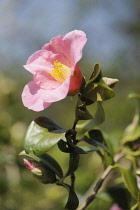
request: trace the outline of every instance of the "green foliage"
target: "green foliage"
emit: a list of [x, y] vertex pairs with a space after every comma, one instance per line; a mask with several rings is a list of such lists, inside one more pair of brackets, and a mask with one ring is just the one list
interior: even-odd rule
[[[82, 101], [85, 101], [85, 104], [88, 105], [95, 102], [96, 101], [102, 101], [107, 100], [111, 98], [115, 95], [113, 89], [108, 86], [104, 81], [102, 77], [101, 72], [100, 64], [96, 63], [94, 66], [93, 72], [90, 78], [86, 83], [85, 86], [81, 92], [81, 96], [80, 97]], [[90, 100], [90, 104], [89, 102]]]
[[[44, 127], [42, 127], [44, 123], [45, 120], [46, 122], [46, 120], [43, 116], [42, 120], [43, 122], [42, 126], [39, 126], [37, 123], [38, 119], [37, 119], [34, 121], [32, 121], [27, 131], [24, 142], [24, 147], [26, 152], [29, 153], [33, 151], [36, 155], [41, 155], [48, 151], [49, 150], [60, 141], [60, 139], [64, 137], [66, 132], [62, 129], [59, 129], [56, 124], [47, 118], [47, 122], [50, 122], [44, 125]], [[56, 129], [57, 127], [57, 130], [51, 130], [55, 128]]]
[[76, 110], [76, 114], [77, 120], [88, 120], [94, 118], [92, 116], [88, 111], [86, 107], [85, 102], [81, 101], [81, 99], [79, 98], [77, 103]]
[[[108, 158], [104, 153], [104, 152], [108, 154], [107, 155], [111, 158], [109, 158], [109, 164], [113, 164], [114, 162], [113, 158], [107, 147], [105, 145], [105, 140], [103, 136], [101, 131], [96, 129], [92, 130], [88, 131], [90, 132], [85, 133], [84, 138], [82, 140], [86, 142], [91, 145], [93, 145], [96, 149], [97, 147], [97, 152], [101, 157], [104, 161], [106, 157], [108, 160]], [[103, 155], [102, 153], [103, 151]]]
[[78, 132], [79, 131], [85, 132], [93, 128], [94, 127], [95, 127], [101, 124], [105, 119], [104, 110], [103, 110], [101, 102], [97, 102], [97, 109], [95, 114], [93, 118], [93, 119], [87, 121], [82, 123], [77, 124], [76, 129], [77, 127]]
[[138, 189], [136, 181], [136, 177], [133, 170], [125, 168], [118, 164], [116, 164], [112, 167], [114, 168], [118, 167], [120, 170], [121, 171], [124, 182], [125, 185], [127, 189], [136, 201], [138, 197]]
[[125, 144], [130, 143], [136, 141], [140, 141], [140, 95], [138, 94], [132, 93], [134, 94], [130, 94], [129, 97], [130, 98], [136, 98], [138, 103], [137, 106], [136, 112], [132, 122], [126, 129], [124, 133], [124, 136], [122, 140], [122, 144]]
[[79, 205], [79, 201], [77, 196], [73, 190], [69, 185], [62, 183], [61, 185], [68, 190], [69, 194], [68, 199], [66, 204], [65, 209], [77, 209], [78, 205]]
[[[47, 186], [39, 185], [37, 181], [33, 179], [23, 165], [21, 158], [16, 157], [21, 149], [22, 140], [27, 126], [35, 114], [24, 109], [17, 100], [18, 95], [15, 96], [15, 90], [17, 89], [21, 92], [17, 87], [17, 83], [13, 80], [12, 82], [9, 82], [9, 92], [0, 94], [1, 100], [1, 107], [5, 110], [1, 112], [0, 126], [1, 146], [0, 164], [1, 164], [0, 182], [1, 204], [2, 208], [13, 209], [18, 209], [23, 207], [28, 209], [46, 209], [46, 202], [47, 204], [47, 209], [64, 209], [64, 202], [67, 196], [65, 191], [65, 187], [69, 193], [66, 208], [70, 208], [72, 204], [75, 209], [79, 202], [77, 196], [71, 186], [63, 182], [67, 176], [66, 182], [68, 180], [68, 176], [75, 172], [77, 177], [76, 181], [80, 180], [80, 184], [76, 184], [76, 189], [78, 192], [78, 197], [81, 197], [85, 190], [91, 185], [92, 181], [100, 176], [100, 171], [103, 170], [103, 164], [99, 165], [98, 159], [101, 159], [95, 154], [100, 151], [102, 156], [109, 155], [110, 150], [107, 146], [108, 145], [108, 140], [105, 135], [103, 139], [100, 133], [101, 129], [97, 128], [104, 120], [103, 102], [95, 102], [97, 105], [97, 109], [93, 117], [87, 109], [87, 105], [92, 105], [93, 101], [89, 100], [85, 102], [80, 99], [82, 106], [77, 105], [78, 113], [80, 109], [81, 114], [76, 114], [79, 120], [85, 119], [84, 123], [78, 123], [76, 126], [76, 130], [82, 132], [82, 137], [78, 143], [74, 133], [73, 134], [49, 118], [43, 117], [38, 117], [32, 122], [25, 138], [27, 142], [26, 152], [22, 152], [20, 156], [33, 159], [37, 161], [50, 169], [57, 177], [56, 185]], [[132, 209], [136, 209], [139, 205], [139, 197], [136, 180], [135, 170], [138, 166], [139, 150], [139, 114], [138, 107], [132, 124], [128, 128], [123, 136], [121, 151], [125, 153], [125, 158], [133, 161], [128, 164], [130, 164], [126, 170], [125, 165], [126, 159], [122, 162], [122, 167], [121, 171], [123, 179], [120, 184], [125, 183], [125, 186], [136, 202], [129, 206]], [[108, 210], [113, 200], [110, 198], [106, 200], [100, 194], [91, 206], [91, 209], [99, 209], [103, 206], [107, 206]], [[94, 118], [86, 121], [87, 113]], [[134, 97], [139, 101], [139, 95], [137, 94], [130, 95]], [[111, 177], [109, 184], [114, 184], [114, 177]], [[63, 142], [61, 146], [63, 153], [55, 145], [60, 146], [61, 142]], [[115, 81], [112, 81], [109, 85], [111, 89]], [[69, 154], [71, 157], [68, 165], [67, 160]], [[20, 107], [21, 112], [17, 112], [17, 107]], [[109, 143], [115, 145], [114, 139]], [[135, 164], [135, 168], [132, 171], [132, 164]], [[63, 186], [64, 189], [59, 189], [59, 185]], [[120, 117], [125, 113], [119, 113]], [[19, 196], [19, 190], [23, 196]], [[33, 136], [31, 131], [35, 131]], [[130, 150], [125, 150], [128, 146]], [[79, 163], [79, 158], [81, 155], [81, 160]], [[36, 143], [33, 146], [32, 141]], [[80, 167], [77, 171], [77, 169], [80, 163]], [[18, 200], [15, 202], [15, 196]], [[48, 139], [51, 141], [49, 145]], [[104, 192], [104, 188], [102, 188], [103, 194]], [[84, 113], [82, 118], [81, 113]], [[40, 200], [40, 203], [35, 201]], [[102, 79], [106, 82], [105, 78]], [[62, 167], [64, 172], [63, 176]], [[28, 142], [29, 138], [31, 142]]]
[[[55, 181], [53, 180], [56, 184], [62, 186], [68, 190], [69, 194], [67, 203], [65, 207], [67, 209], [76, 209], [79, 204], [79, 200], [75, 192], [74, 186], [75, 180], [75, 176], [74, 174], [78, 168], [80, 155], [85, 154], [89, 152], [97, 152], [101, 156], [102, 160], [104, 156], [104, 150], [111, 158], [111, 163], [115, 163], [114, 162], [113, 158], [104, 144], [105, 142], [101, 131], [93, 128], [94, 126], [98, 125], [104, 121], [104, 111], [101, 104], [101, 101], [111, 99], [114, 95], [113, 88], [117, 81], [112, 79], [103, 79], [101, 72], [100, 64], [95, 64], [93, 72], [88, 82], [83, 79], [83, 83], [78, 96], [78, 100], [75, 111], [75, 120], [72, 129], [67, 130], [54, 121], [46, 117], [39, 117], [32, 121], [28, 128], [24, 141], [24, 147], [25, 151], [20, 154], [31, 158], [41, 164], [40, 167], [44, 166], [48, 169], [60, 178]], [[64, 176], [61, 168], [57, 161], [46, 153], [57, 144], [60, 151], [65, 153], [69, 153], [69, 165], [67, 171]], [[89, 120], [86, 123], [79, 126], [83, 133], [82, 139], [77, 139], [77, 134], [76, 127], [79, 120]], [[87, 106], [92, 104], [96, 101], [98, 104], [97, 110], [94, 117], [91, 115], [87, 109]], [[94, 146], [85, 150], [77, 145], [77, 144], [82, 141]], [[94, 189], [96, 195], [103, 182], [105, 178], [98, 181], [96, 186]], [[71, 176], [71, 184], [69, 185], [64, 182], [66, 177]], [[87, 198], [87, 205], [95, 198], [94, 194]], [[31, 167], [28, 167], [27, 163], [31, 164], [29, 161], [25, 163], [29, 169], [34, 172], [35, 169], [31, 170]], [[45, 184], [44, 179], [42, 183]]]

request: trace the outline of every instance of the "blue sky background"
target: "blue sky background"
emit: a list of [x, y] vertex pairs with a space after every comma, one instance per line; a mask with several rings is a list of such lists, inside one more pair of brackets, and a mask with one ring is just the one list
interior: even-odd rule
[[104, 1], [102, 0], [61, 0], [10, 0], [0, 0], [0, 41], [1, 45], [0, 52], [0, 61], [2, 70], [7, 68], [11, 65], [19, 64], [21, 65], [25, 64], [28, 57], [35, 51], [39, 49], [53, 37], [61, 34], [63, 35], [72, 30], [77, 29], [82, 30], [86, 33], [88, 40], [83, 54], [93, 62], [91, 63], [101, 62], [102, 66], [107, 66], [111, 63], [115, 56], [119, 55], [119, 52], [123, 51], [127, 53], [132, 38], [123, 31], [123, 25], [131, 23], [136, 14], [130, 0], [119, 0], [115, 1], [109, 0]]

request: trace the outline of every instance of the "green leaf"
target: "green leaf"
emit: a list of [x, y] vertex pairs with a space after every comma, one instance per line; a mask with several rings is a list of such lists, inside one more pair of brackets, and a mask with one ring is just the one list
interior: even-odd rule
[[83, 102], [79, 97], [78, 102], [76, 108], [76, 119], [79, 120], [87, 120], [92, 119], [92, 115], [90, 114], [86, 108], [85, 102]]
[[96, 152], [100, 150], [96, 148], [92, 148], [87, 146], [82, 146], [79, 148], [83, 149], [86, 153], [97, 151]]
[[94, 67], [93, 73], [92, 74], [90, 78], [82, 88], [80, 92], [80, 97], [83, 102], [85, 102], [85, 105], [89, 105], [95, 102], [96, 101], [102, 101], [107, 100], [113, 97], [114, 97], [115, 94], [112, 88], [115, 86], [118, 81], [117, 79], [107, 78], [102, 77], [101, 72], [100, 64], [98, 63], [96, 63]]
[[65, 133], [59, 133], [61, 134], [53, 133], [49, 133], [48, 131], [48, 133], [44, 135], [36, 145], [34, 145], [33, 150], [36, 155], [41, 155], [45, 153], [58, 143], [64, 136], [65, 138]]
[[132, 98], [137, 97], [138, 104], [137, 107], [135, 115], [132, 122], [126, 129], [123, 136], [122, 143], [123, 144], [124, 144], [135, 141], [140, 141], [140, 96], [138, 94], [134, 94], [134, 93], [128, 96]]
[[101, 70], [100, 63], [96, 63], [94, 66], [92, 76], [91, 74], [90, 80], [86, 83], [88, 84], [94, 81], [95, 82], [99, 81], [101, 78]]
[[84, 135], [86, 136], [90, 139], [94, 140], [101, 143], [105, 142], [102, 132], [98, 129], [93, 129], [91, 130]]
[[[26, 152], [29, 153], [32, 151], [37, 155], [41, 155], [45, 153], [49, 150], [56, 144], [57, 144], [59, 140], [65, 136], [66, 130], [62, 129], [58, 130], [54, 130], [52, 131], [53, 125], [55, 126], [56, 125], [51, 123], [51, 127], [49, 123], [47, 129], [47, 125], [46, 123], [44, 127], [39, 126], [35, 121], [32, 121], [29, 127], [28, 128], [24, 141], [24, 147]], [[52, 132], [51, 132], [49, 132], [50, 128]]]
[[26, 158], [30, 158], [36, 160], [38, 162], [40, 162], [41, 161], [39, 157], [34, 154], [33, 152], [29, 153], [25, 153], [27, 152], [24, 150], [22, 152], [21, 151], [19, 155], [22, 156], [24, 156]]
[[76, 210], [79, 204], [79, 201], [77, 196], [75, 192], [73, 191], [71, 187], [69, 187], [69, 195], [68, 200], [66, 204], [65, 209], [67, 209]]
[[66, 204], [65, 209], [74, 210], [76, 210], [79, 204], [79, 200], [76, 194], [72, 188], [72, 187], [65, 183], [61, 182], [57, 184], [67, 189], [69, 193], [69, 196]]
[[138, 189], [135, 175], [133, 174], [133, 170], [132, 170], [125, 168], [121, 167], [119, 164], [115, 164], [112, 168], [114, 168], [119, 167], [122, 174], [122, 175], [124, 182], [125, 185], [127, 189], [133, 197], [136, 201], [138, 197]]
[[77, 170], [79, 164], [79, 160], [80, 158], [79, 154], [74, 154], [70, 153], [69, 170], [68, 168], [68, 170], [64, 176], [65, 177], [66, 177], [73, 173]]
[[[113, 97], [115, 94], [112, 88], [110, 87], [114, 87], [118, 80], [109, 78], [102, 78], [100, 75], [100, 79], [94, 78], [94, 77], [88, 81], [87, 82], [80, 96], [81, 100], [87, 102], [85, 101], [90, 100], [90, 104], [88, 101], [86, 105], [91, 104], [93, 102], [98, 101], [102, 101], [107, 100]], [[107, 85], [107, 82], [109, 82], [109, 85]]]
[[106, 146], [101, 143], [93, 139], [87, 138], [89, 137], [84, 136], [83, 140], [87, 142], [87, 143], [92, 145], [96, 147], [99, 147], [105, 150], [106, 152], [107, 150], [107, 148], [105, 147]]
[[133, 92], [128, 95], [129, 98], [133, 98], [140, 99], [140, 94]]
[[61, 139], [58, 143], [58, 146], [61, 151], [66, 153], [81, 154], [86, 154], [86, 152], [81, 148], [77, 146], [72, 143], [69, 145], [68, 144], [68, 143], [62, 140]]
[[99, 125], [105, 120], [105, 117], [104, 110], [103, 110], [101, 102], [97, 102], [97, 110], [92, 120], [88, 120], [85, 122], [77, 124], [76, 128], [77, 130], [81, 130], [82, 132], [83, 133], [84, 133], [89, 130], [90, 130]]
[[35, 122], [35, 123], [44, 128], [47, 128], [49, 132], [63, 129], [65, 130], [63, 127], [53, 120], [49, 118], [42, 116], [39, 117], [34, 120]]
[[135, 176], [134, 175], [132, 170], [124, 168], [121, 167], [120, 170], [121, 168], [121, 172], [123, 176], [125, 185], [126, 185], [126, 187], [131, 194], [134, 198], [135, 199], [137, 200], [138, 192], [138, 190]]
[[92, 83], [87, 86], [84, 91], [83, 95], [84, 97], [89, 99], [95, 102], [96, 101], [102, 101], [107, 100], [111, 98], [115, 95], [113, 89], [112, 89], [107, 85], [106, 84], [103, 80], [104, 79], [99, 79], [101, 80], [97, 83]]
[[63, 173], [61, 168], [58, 162], [52, 157], [48, 154], [47, 153], [42, 155], [43, 156], [37, 156], [33, 153], [29, 153], [28, 155], [25, 151], [22, 151], [19, 155], [23, 156], [36, 160], [37, 162], [41, 162], [43, 164], [47, 167], [51, 169], [59, 178], [62, 178], [63, 177]]
[[[93, 130], [92, 130], [88, 132], [85, 134], [83, 139], [82, 140], [87, 142], [89, 144], [95, 146], [93, 147], [97, 147], [102, 153], [102, 150], [104, 150], [110, 158], [109, 159], [109, 165], [111, 160], [111, 163], [114, 163], [113, 157], [112, 156], [105, 145], [101, 143], [104, 142], [104, 138], [100, 130], [97, 129]], [[103, 157], [101, 153], [100, 153], [97, 154], [101, 155], [102, 159]], [[108, 159], [104, 153], [104, 158], [106, 157], [106, 159]]]

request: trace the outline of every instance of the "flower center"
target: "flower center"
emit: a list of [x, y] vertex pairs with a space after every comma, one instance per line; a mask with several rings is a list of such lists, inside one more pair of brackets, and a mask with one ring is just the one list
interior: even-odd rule
[[54, 67], [56, 68], [52, 69], [52, 72], [50, 73], [52, 77], [54, 77], [58, 82], [62, 84], [67, 78], [70, 74], [70, 68], [69, 68], [61, 63], [62, 62], [58, 62], [57, 60], [55, 61], [54, 62]]

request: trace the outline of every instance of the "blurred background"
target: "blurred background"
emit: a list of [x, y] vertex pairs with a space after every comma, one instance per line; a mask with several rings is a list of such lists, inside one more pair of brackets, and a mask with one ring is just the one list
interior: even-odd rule
[[[34, 52], [38, 50], [53, 37], [59, 35], [63, 35], [75, 29], [82, 30], [87, 34], [87, 43], [83, 51], [83, 57], [80, 62], [80, 66], [83, 74], [88, 79], [96, 62], [101, 62], [103, 76], [115, 78], [119, 78], [119, 82], [115, 88], [116, 96], [110, 100], [103, 103], [106, 119], [100, 127], [111, 141], [113, 146], [117, 149], [124, 129], [130, 123], [135, 111], [135, 101], [128, 99], [128, 94], [132, 91], [140, 92], [140, 12], [140, 2], [136, 0], [120, 0], [116, 1], [108, 0], [72, 0], [68, 1], [62, 0], [38, 0], [0, 0], [0, 101], [0, 200], [0, 209], [5, 210], [34, 210], [63, 209], [66, 201], [66, 191], [59, 187], [52, 185], [43, 185], [37, 182], [23, 164], [22, 159], [18, 156], [19, 152], [23, 150], [23, 141], [24, 135], [28, 126], [32, 120], [39, 116], [44, 115], [53, 119], [66, 128], [71, 128], [74, 118], [74, 109], [76, 101], [76, 97], [72, 100], [68, 97], [62, 101], [55, 103], [45, 111], [37, 113], [30, 110], [23, 106], [21, 99], [21, 95], [24, 85], [32, 80], [32, 76], [23, 67], [30, 55]], [[79, 197], [87, 190], [100, 171], [101, 161], [96, 154], [89, 154], [86, 156], [82, 156], [79, 169], [76, 173], [77, 177], [76, 189]], [[101, 206], [104, 202], [104, 210], [108, 209], [113, 201], [109, 196], [101, 194], [100, 197], [90, 209], [103, 209]], [[50, 152], [60, 161], [64, 168], [67, 166], [67, 155], [57, 153], [57, 147]], [[90, 110], [94, 112], [95, 108], [93, 104]], [[63, 117], [61, 115], [63, 109]]]

